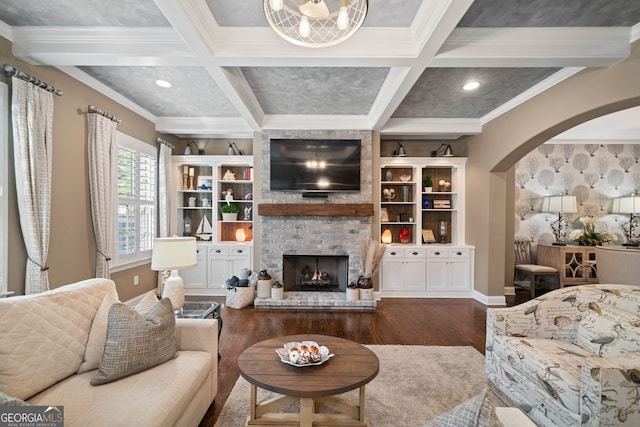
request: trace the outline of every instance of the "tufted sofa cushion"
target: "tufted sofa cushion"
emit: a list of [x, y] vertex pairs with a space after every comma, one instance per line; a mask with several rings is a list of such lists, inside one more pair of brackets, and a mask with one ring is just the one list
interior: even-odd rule
[[0, 336], [0, 389], [9, 395], [24, 400], [76, 372], [83, 360], [89, 332], [95, 315], [105, 296], [116, 285], [109, 279], [90, 279], [64, 287], [64, 293], [56, 289], [40, 294], [0, 299], [0, 328], [3, 332]]

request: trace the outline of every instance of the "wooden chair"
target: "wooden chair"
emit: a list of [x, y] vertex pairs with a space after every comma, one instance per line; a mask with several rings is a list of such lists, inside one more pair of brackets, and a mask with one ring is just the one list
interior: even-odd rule
[[519, 272], [527, 276], [531, 292], [531, 297], [535, 299], [535, 290], [536, 280], [538, 276], [551, 276], [555, 277], [557, 283], [559, 283], [558, 269], [552, 267], [541, 265], [537, 265], [534, 258], [531, 249], [530, 241], [519, 241], [519, 240], [515, 242], [515, 273], [517, 276]]

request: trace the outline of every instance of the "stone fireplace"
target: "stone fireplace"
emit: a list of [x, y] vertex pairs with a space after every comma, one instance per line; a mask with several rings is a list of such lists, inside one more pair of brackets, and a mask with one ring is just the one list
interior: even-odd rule
[[283, 282], [285, 291], [305, 291], [328, 292], [340, 292], [345, 291], [348, 278], [348, 271], [349, 257], [344, 255], [339, 256], [325, 255], [285, 255], [283, 257]]
[[[372, 238], [372, 216], [322, 215], [287, 215], [286, 204], [321, 204], [324, 208], [328, 204], [372, 204], [372, 135], [370, 131], [293, 131], [271, 130], [262, 132], [260, 180], [260, 203], [276, 205], [282, 204], [282, 214], [266, 216], [258, 215], [257, 219], [260, 223], [259, 256], [260, 269], [267, 269], [275, 279], [281, 280], [286, 290], [290, 285], [290, 276], [284, 270], [284, 256], [312, 255], [316, 257], [345, 257], [347, 261], [340, 271], [341, 277], [338, 289], [343, 292], [348, 282], [356, 281], [362, 270], [360, 252], [361, 242]], [[270, 138], [306, 138], [361, 139], [361, 192], [330, 193], [328, 198], [303, 198], [300, 193], [290, 192], [271, 192], [269, 183], [270, 173]]]

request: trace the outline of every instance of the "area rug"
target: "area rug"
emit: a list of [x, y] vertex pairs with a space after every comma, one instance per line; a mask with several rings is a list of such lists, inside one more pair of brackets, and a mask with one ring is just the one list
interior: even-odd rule
[[[446, 346], [367, 345], [378, 356], [380, 363], [379, 375], [366, 386], [365, 411], [372, 427], [420, 427], [433, 418], [481, 392], [487, 384], [484, 367], [484, 356], [473, 347]], [[241, 377], [237, 381], [214, 427], [227, 427], [244, 426], [249, 412], [249, 383]], [[258, 388], [258, 401], [262, 401], [274, 396], [275, 394]], [[356, 404], [358, 395], [357, 391], [351, 391], [340, 396]]]

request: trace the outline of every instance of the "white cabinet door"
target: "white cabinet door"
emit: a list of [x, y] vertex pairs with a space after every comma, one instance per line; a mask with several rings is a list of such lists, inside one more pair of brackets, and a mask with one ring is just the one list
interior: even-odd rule
[[185, 289], [203, 289], [207, 287], [207, 250], [206, 246], [198, 246], [197, 251], [197, 265], [192, 268], [181, 270], [179, 275], [183, 278]]
[[403, 266], [404, 258], [402, 250], [390, 250], [385, 253], [382, 263], [381, 276], [381, 291], [395, 291], [402, 290], [403, 284]]
[[222, 288], [230, 277], [228, 265], [228, 252], [227, 248], [211, 247], [209, 248], [208, 265], [208, 287], [213, 289]]
[[425, 257], [424, 259], [425, 251], [423, 248], [417, 248], [415, 249], [409, 249], [405, 250], [405, 257], [403, 270], [404, 272], [404, 289], [414, 291], [424, 291], [426, 288], [426, 278]]
[[425, 262], [426, 249], [418, 247], [406, 247], [402, 248], [388, 247], [383, 258], [381, 272], [381, 291], [384, 296], [420, 296], [420, 291], [424, 292], [426, 285]]
[[445, 248], [431, 248], [428, 250], [426, 267], [427, 277], [427, 290], [434, 291], [444, 291], [448, 289], [448, 282], [449, 276], [448, 272], [449, 268], [448, 250]]
[[470, 283], [470, 250], [466, 248], [458, 248], [456, 249], [451, 249], [449, 253], [450, 267], [450, 277], [449, 281], [451, 290], [458, 291], [467, 291], [471, 290]]

